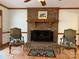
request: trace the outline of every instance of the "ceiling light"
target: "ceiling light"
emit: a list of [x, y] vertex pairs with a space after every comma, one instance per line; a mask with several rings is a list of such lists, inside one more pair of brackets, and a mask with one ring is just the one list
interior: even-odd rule
[[23, 2], [29, 2], [31, 0], [26, 0]]
[[46, 1], [44, 0], [38, 0], [41, 2], [42, 6], [45, 6], [46, 5]]
[[[44, 0], [38, 0], [41, 2], [42, 6], [45, 6], [46, 5], [46, 1]], [[26, 0], [23, 2], [28, 2], [32, 0]]]

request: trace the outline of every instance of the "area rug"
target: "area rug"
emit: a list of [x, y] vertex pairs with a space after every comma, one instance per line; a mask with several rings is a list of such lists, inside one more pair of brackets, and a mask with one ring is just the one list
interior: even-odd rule
[[31, 49], [29, 53], [27, 54], [30, 56], [37, 56], [50, 57], [56, 57], [55, 54], [56, 53], [52, 50], [39, 49]]

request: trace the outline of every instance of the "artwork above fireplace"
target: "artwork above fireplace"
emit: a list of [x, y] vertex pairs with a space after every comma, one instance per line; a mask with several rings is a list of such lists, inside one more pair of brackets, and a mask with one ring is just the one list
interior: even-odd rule
[[50, 30], [32, 30], [31, 33], [31, 41], [42, 42], [53, 42], [53, 32]]

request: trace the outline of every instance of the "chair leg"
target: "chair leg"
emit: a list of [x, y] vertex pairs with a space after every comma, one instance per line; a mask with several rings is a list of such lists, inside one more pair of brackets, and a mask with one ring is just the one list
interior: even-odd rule
[[9, 52], [11, 55], [11, 44], [9, 47]]
[[75, 47], [75, 59], [76, 59], [76, 52], [77, 52]]
[[24, 52], [24, 45], [19, 46], [23, 49]]
[[24, 44], [23, 46], [23, 52], [24, 50]]

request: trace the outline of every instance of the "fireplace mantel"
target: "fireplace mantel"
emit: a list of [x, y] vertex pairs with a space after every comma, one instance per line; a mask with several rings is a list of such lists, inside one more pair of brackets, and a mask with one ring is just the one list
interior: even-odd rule
[[55, 23], [60, 21], [57, 20], [53, 20], [41, 19], [40, 20], [38, 19], [34, 20], [27, 20], [27, 22], [36, 23], [34, 22], [45, 23]]
[[49, 28], [52, 24], [60, 22], [58, 21], [60, 20], [56, 20], [50, 21], [46, 19], [40, 19], [42, 20], [36, 19], [38, 20], [27, 20], [28, 23], [34, 23], [35, 26], [38, 26], [35, 24], [39, 23], [43, 24], [41, 23], [48, 23], [49, 24]]

